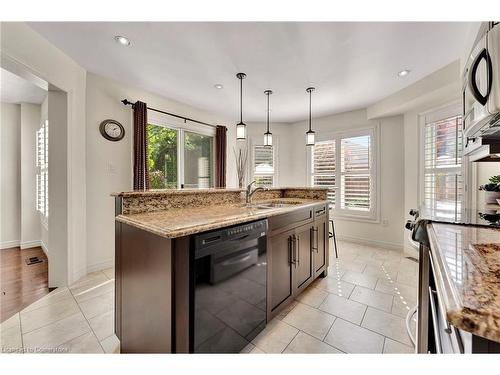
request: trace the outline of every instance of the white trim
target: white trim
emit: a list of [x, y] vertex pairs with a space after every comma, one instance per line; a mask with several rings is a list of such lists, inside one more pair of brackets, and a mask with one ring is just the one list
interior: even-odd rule
[[0, 249], [7, 249], [17, 247], [21, 246], [20, 245], [20, 241], [18, 240], [13, 240], [9, 241], [6, 241], [0, 242]]
[[[382, 248], [395, 251], [403, 252], [404, 247], [403, 243], [399, 243], [380, 241], [376, 240], [350, 236], [341, 235], [337, 235], [336, 238], [340, 241], [352, 242], [354, 243]], [[339, 255], [341, 258], [341, 251]]]
[[30, 240], [32, 241], [28, 241], [20, 242], [20, 248], [22, 249], [26, 249], [36, 247], [41, 247], [42, 242], [40, 241], [42, 240]]
[[107, 259], [109, 260], [89, 265], [87, 267], [87, 274], [93, 272], [100, 271], [109, 268], [114, 267], [114, 259]]
[[41, 239], [40, 242], [40, 246], [44, 252], [48, 259], [48, 255], [49, 251], [47, 246]]

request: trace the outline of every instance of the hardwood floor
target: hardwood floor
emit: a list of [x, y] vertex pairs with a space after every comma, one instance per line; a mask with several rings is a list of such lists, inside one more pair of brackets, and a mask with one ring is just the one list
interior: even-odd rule
[[[40, 298], [49, 293], [48, 282], [48, 260], [43, 250], [39, 247], [31, 248], [22, 250], [18, 247], [14, 248], [0, 250], [1, 293], [0, 298], [0, 321], [2, 322]], [[44, 262], [27, 266], [25, 259], [33, 256], [38, 256]]]

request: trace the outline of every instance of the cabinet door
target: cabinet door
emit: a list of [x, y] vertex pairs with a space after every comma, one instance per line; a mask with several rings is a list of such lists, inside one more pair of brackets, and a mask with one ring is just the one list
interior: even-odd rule
[[270, 313], [277, 308], [290, 298], [293, 296], [292, 277], [293, 270], [292, 265], [292, 237], [293, 231], [288, 231], [288, 232], [268, 238], [268, 248], [267, 252], [268, 256], [268, 273], [270, 276], [268, 280], [270, 285], [269, 290], [270, 298], [268, 298], [268, 306], [270, 306]]
[[313, 280], [313, 258], [311, 248], [311, 225], [306, 225], [296, 229], [294, 240], [294, 255], [293, 259], [295, 276], [295, 289], [300, 292], [303, 289]]
[[328, 235], [327, 222], [326, 220], [320, 220], [315, 222], [313, 230], [313, 240], [314, 268], [314, 272], [315, 276], [319, 273], [323, 271], [324, 266], [326, 265], [327, 247], [328, 243], [327, 236]]

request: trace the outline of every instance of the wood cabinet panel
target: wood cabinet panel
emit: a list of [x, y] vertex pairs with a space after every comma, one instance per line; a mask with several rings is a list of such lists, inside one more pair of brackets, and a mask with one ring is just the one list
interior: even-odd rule
[[314, 271], [315, 275], [318, 273], [322, 272], [323, 267], [326, 265], [327, 256], [328, 236], [327, 221], [324, 219], [322, 220], [315, 221], [313, 229], [313, 255]]
[[295, 229], [294, 240], [294, 246], [295, 254], [294, 258], [295, 276], [295, 288], [299, 290], [303, 289], [312, 282], [313, 274], [313, 259], [311, 249], [311, 225], [305, 225]]
[[270, 297], [268, 300], [268, 305], [270, 302], [270, 311], [274, 311], [276, 309], [293, 295], [292, 272], [293, 270], [291, 262], [292, 252], [292, 239], [293, 231], [290, 231], [268, 238], [268, 247], [267, 251], [268, 259], [269, 287]]

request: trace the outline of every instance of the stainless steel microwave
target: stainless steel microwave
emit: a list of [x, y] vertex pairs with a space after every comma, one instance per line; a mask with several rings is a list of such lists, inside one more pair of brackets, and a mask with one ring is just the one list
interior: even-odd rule
[[467, 136], [478, 136], [485, 126], [492, 125], [491, 121], [500, 115], [500, 25], [496, 24], [481, 37], [473, 47], [464, 71], [463, 99], [464, 121], [464, 134]]
[[[495, 143], [498, 138], [500, 143], [500, 24], [491, 22], [485, 33], [479, 37], [472, 50], [464, 70], [463, 81], [463, 114], [464, 154], [469, 154], [479, 149], [482, 145]], [[492, 154], [494, 150], [490, 150], [487, 154]], [[481, 155], [485, 155], [484, 147]]]

